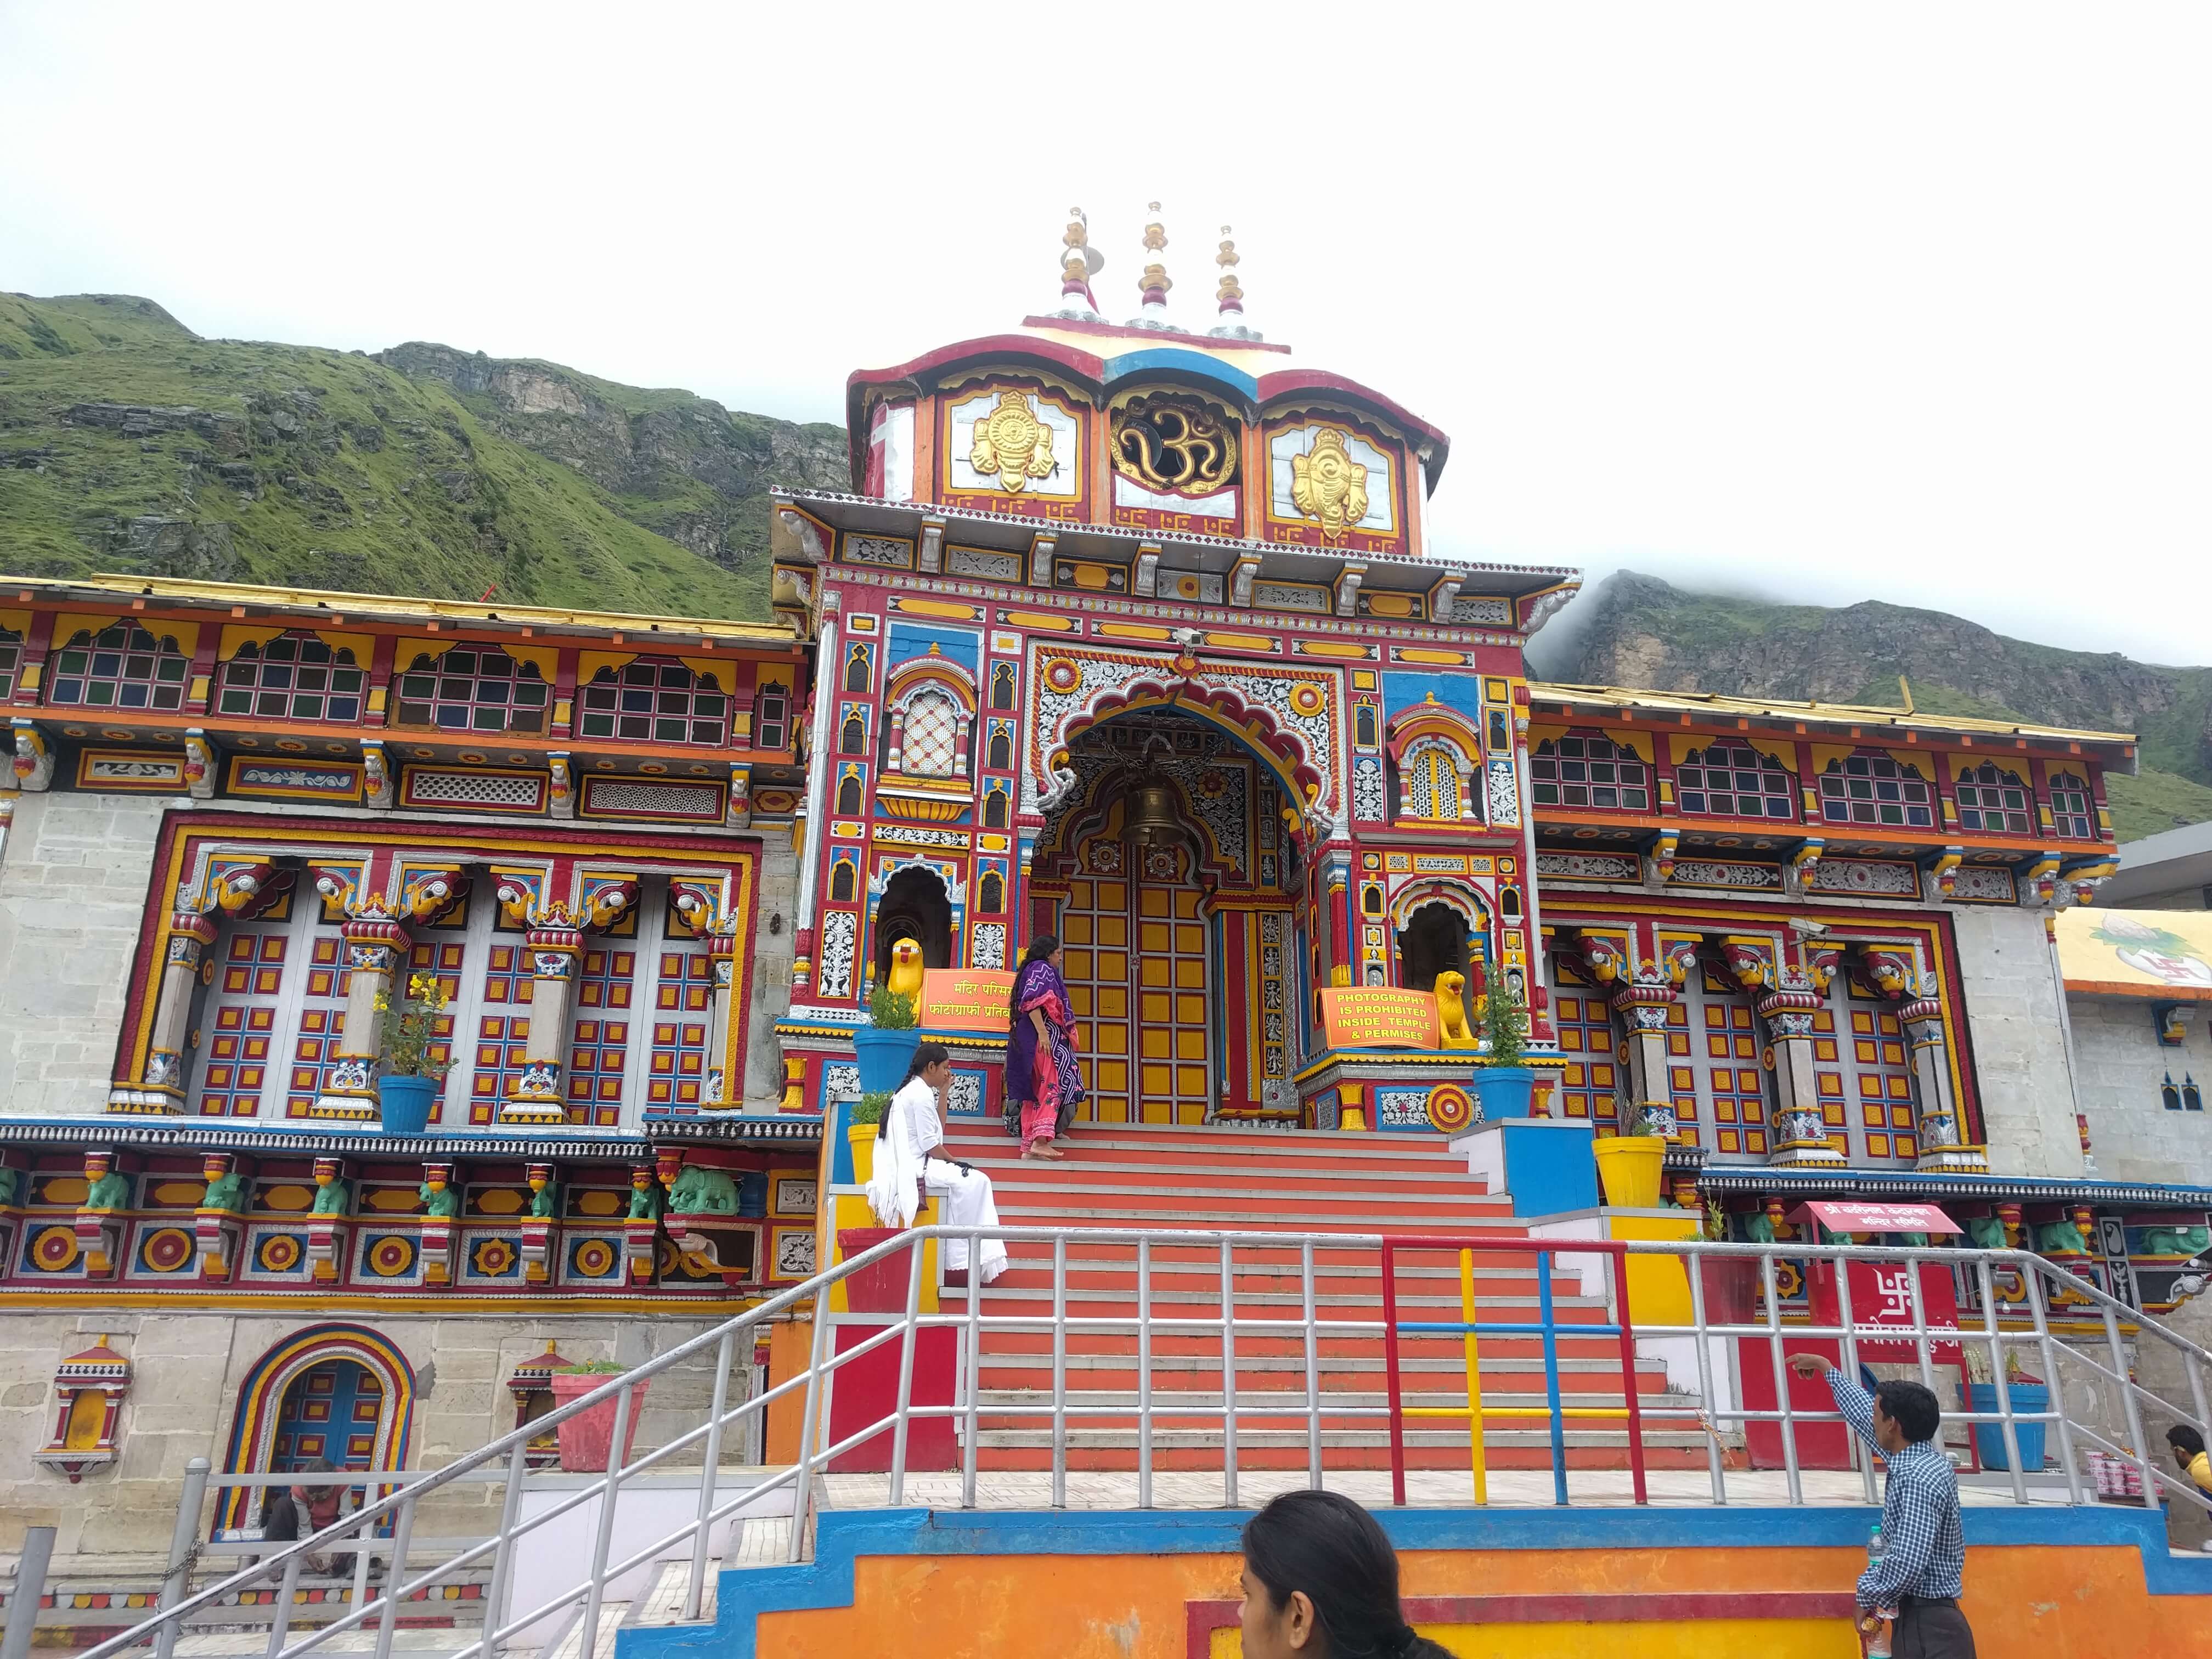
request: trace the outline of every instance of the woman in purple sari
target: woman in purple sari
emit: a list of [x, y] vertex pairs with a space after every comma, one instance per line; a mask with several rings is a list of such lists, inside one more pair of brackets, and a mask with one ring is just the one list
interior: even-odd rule
[[1066, 1131], [1085, 1092], [1074, 1047], [1072, 1007], [1060, 970], [1061, 946], [1055, 936], [1043, 933], [1030, 943], [1010, 997], [1011, 1028], [1006, 1074], [1009, 1127], [1024, 1142], [1023, 1158], [1054, 1159], [1065, 1156], [1053, 1142]]

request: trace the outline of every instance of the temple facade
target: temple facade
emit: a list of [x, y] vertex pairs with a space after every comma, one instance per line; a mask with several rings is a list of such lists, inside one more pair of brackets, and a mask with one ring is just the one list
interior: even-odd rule
[[[772, 624], [605, 615], [163, 580], [0, 579], [0, 692], [14, 735], [13, 788], [0, 805], [0, 1299], [14, 1315], [0, 1393], [0, 1511], [69, 1510], [109, 1549], [155, 1548], [182, 1446], [241, 1470], [310, 1456], [398, 1468], [415, 1445], [469, 1446], [541, 1408], [551, 1363], [642, 1356], [830, 1260], [823, 1115], [859, 1091], [852, 1037], [904, 939], [931, 970], [1003, 974], [1043, 932], [1064, 941], [1092, 1120], [1449, 1136], [1472, 1122], [1470, 1049], [1333, 1043], [1323, 994], [1367, 988], [1439, 995], [1472, 1018], [1478, 988], [1501, 981], [1525, 1010], [1541, 1114], [1668, 1136], [1671, 1198], [1752, 1235], [1818, 1195], [1927, 1195], [2126, 1290], [2212, 1202], [2197, 1170], [2102, 1176], [2069, 1036], [2052, 925], [2114, 868], [2105, 774], [2135, 766], [2133, 738], [1928, 714], [1532, 682], [1526, 642], [1577, 588], [1574, 572], [1438, 557], [1424, 524], [1449, 440], [1382, 392], [1297, 362], [1251, 324], [1225, 233], [1210, 315], [1170, 308], [1163, 226], [1151, 227], [1133, 316], [1109, 319], [1080, 216], [1067, 228], [1058, 301], [1015, 327], [851, 377], [852, 490], [775, 495]], [[427, 979], [446, 1001], [431, 1057], [449, 1067], [422, 1134], [381, 1133], [380, 1000]], [[1004, 1031], [955, 1028], [955, 1113], [998, 1115]], [[2191, 1293], [2168, 1272], [2146, 1307]]]

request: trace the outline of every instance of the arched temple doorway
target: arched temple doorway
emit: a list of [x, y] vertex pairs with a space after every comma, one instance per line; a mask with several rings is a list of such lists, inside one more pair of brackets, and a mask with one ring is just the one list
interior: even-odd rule
[[[240, 1472], [279, 1473], [324, 1461], [341, 1470], [404, 1469], [408, 1455], [415, 1382], [412, 1366], [386, 1337], [365, 1327], [335, 1323], [307, 1327], [274, 1345], [249, 1369], [240, 1388], [225, 1467]], [[260, 1492], [234, 1487], [224, 1493], [216, 1510], [217, 1529], [240, 1528], [257, 1521]]]
[[951, 903], [942, 878], [933, 869], [917, 864], [895, 872], [886, 883], [875, 910], [872, 983], [880, 986], [888, 979], [894, 949], [900, 939], [913, 939], [920, 945], [925, 968], [943, 969], [951, 964], [953, 918]]
[[1212, 1116], [1285, 1104], [1298, 1047], [1291, 1013], [1298, 1006], [1291, 853], [1284, 823], [1284, 793], [1276, 773], [1231, 733], [1179, 709], [1155, 708], [1115, 715], [1077, 734], [1067, 754], [1077, 782], [1051, 818], [1031, 865], [1031, 895], [1042, 902], [1036, 925], [1058, 933], [1089, 1094], [1079, 1116], [1093, 1121], [1203, 1122]]

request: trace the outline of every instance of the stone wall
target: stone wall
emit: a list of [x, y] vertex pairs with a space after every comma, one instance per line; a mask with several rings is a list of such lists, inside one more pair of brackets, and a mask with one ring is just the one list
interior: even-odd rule
[[[223, 1468], [240, 1383], [273, 1345], [318, 1319], [223, 1311], [148, 1313], [61, 1311], [12, 1314], [0, 1363], [0, 1555], [19, 1549], [27, 1526], [54, 1525], [58, 1571], [141, 1572], [165, 1557], [187, 1461], [198, 1455]], [[504, 1382], [518, 1364], [541, 1355], [550, 1339], [568, 1358], [641, 1364], [709, 1327], [709, 1321], [578, 1313], [539, 1317], [363, 1316], [359, 1321], [398, 1347], [415, 1370], [410, 1468], [441, 1468], [514, 1428], [515, 1407]], [[90, 1346], [100, 1334], [133, 1364], [132, 1384], [118, 1421], [117, 1462], [75, 1484], [32, 1460], [53, 1431], [53, 1373], [62, 1358]], [[711, 1397], [711, 1353], [652, 1380], [635, 1446], [641, 1453], [703, 1420]], [[442, 1538], [479, 1534], [495, 1524], [500, 1486], [456, 1485], [424, 1506], [416, 1532]], [[741, 1343], [730, 1400], [744, 1398], [750, 1351]], [[737, 1462], [744, 1438], [733, 1431], [725, 1466]]]
[[1963, 980], [1963, 1000], [1974, 1052], [1984, 1137], [1992, 1170], [1998, 1175], [2075, 1177], [2082, 1169], [2072, 1083], [2062, 1030], [2057, 971], [2040, 909], [1960, 905], [1951, 908]]
[[98, 1113], [105, 1109], [138, 935], [165, 800], [131, 796], [27, 793], [19, 796], [0, 867], [0, 1111], [21, 1118]]
[[2176, 1085], [2192, 1075], [2203, 1090], [2212, 1093], [2212, 1030], [2202, 1005], [2189, 1007], [2185, 1047], [2167, 1048], [2156, 1041], [2149, 1000], [2072, 994], [2068, 1000], [2082, 1107], [2088, 1118], [2093, 1152], [2099, 1173], [2108, 1179], [2190, 1185], [2212, 1179], [2212, 1111], [2168, 1111], [2160, 1102], [2160, 1086], [2169, 1073]]

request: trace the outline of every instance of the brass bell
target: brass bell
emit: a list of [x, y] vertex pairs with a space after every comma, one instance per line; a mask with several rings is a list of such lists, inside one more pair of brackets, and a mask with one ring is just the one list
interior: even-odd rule
[[1182, 841], [1184, 831], [1172, 787], [1164, 782], [1149, 782], [1136, 787], [1126, 793], [1123, 819], [1123, 837], [1131, 844], [1141, 847], [1168, 844]]

